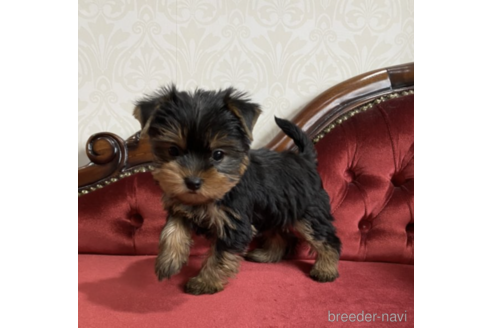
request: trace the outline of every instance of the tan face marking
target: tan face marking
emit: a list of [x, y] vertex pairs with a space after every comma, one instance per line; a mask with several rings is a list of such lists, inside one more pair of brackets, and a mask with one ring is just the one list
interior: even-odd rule
[[175, 126], [171, 125], [166, 127], [166, 129], [162, 128], [158, 129], [158, 134], [154, 137], [152, 141], [166, 143], [171, 145], [174, 144], [181, 148], [181, 150], [186, 150], [186, 140], [187, 130], [182, 128], [181, 126]]
[[[180, 165], [175, 161], [163, 163], [152, 172], [154, 178], [159, 184], [164, 193], [170, 198], [176, 198], [185, 204], [192, 205], [202, 204], [223, 198], [225, 194], [231, 190], [240, 180], [240, 176], [231, 176], [220, 173], [213, 167], [206, 171], [194, 172]], [[191, 176], [199, 177], [203, 181], [200, 189], [191, 192], [186, 186], [184, 179]]]

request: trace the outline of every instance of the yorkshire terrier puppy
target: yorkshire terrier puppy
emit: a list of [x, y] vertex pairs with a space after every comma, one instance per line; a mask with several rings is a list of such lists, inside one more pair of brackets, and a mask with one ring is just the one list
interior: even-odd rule
[[[148, 134], [155, 160], [155, 170], [151, 173], [163, 191], [162, 202], [169, 215], [161, 234], [158, 254], [155, 264], [155, 272], [159, 280], [170, 277], [179, 272], [188, 259], [192, 242], [192, 232], [203, 235], [211, 241], [211, 249], [198, 275], [187, 282], [185, 291], [194, 295], [215, 293], [222, 290], [228, 279], [237, 273], [242, 257], [255, 262], [279, 262], [289, 250], [291, 231], [306, 240], [317, 256], [310, 275], [316, 281], [323, 282], [334, 281], [338, 276], [338, 263], [341, 244], [332, 222], [329, 200], [316, 169], [317, 164], [315, 148], [304, 132], [287, 120], [275, 118], [277, 124], [295, 143], [298, 149], [297, 153], [289, 151], [279, 153], [266, 149], [250, 150], [253, 128], [261, 112], [260, 107], [232, 88], [216, 91], [197, 90], [193, 93], [178, 91], [173, 84], [138, 102], [133, 115], [141, 122], [142, 134]], [[256, 234], [262, 242], [259, 247], [247, 253], [250, 243]]]

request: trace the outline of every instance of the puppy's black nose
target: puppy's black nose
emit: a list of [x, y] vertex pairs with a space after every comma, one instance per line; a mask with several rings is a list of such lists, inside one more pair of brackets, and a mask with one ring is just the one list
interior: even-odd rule
[[188, 177], [184, 179], [185, 183], [188, 188], [189, 189], [195, 191], [199, 189], [201, 187], [202, 181], [200, 178], [196, 177]]

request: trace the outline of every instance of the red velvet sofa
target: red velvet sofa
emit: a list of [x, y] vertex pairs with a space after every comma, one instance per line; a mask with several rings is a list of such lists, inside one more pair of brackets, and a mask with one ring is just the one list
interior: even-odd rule
[[[320, 175], [330, 196], [339, 236], [343, 244], [339, 269], [340, 276], [334, 283], [318, 283], [309, 278], [309, 270], [314, 261], [303, 243], [294, 257], [275, 264], [242, 262], [239, 274], [229, 282], [224, 291], [211, 295], [194, 296], [183, 293], [184, 285], [189, 278], [197, 274], [208, 246], [206, 240], [196, 237], [190, 260], [180, 273], [169, 280], [158, 282], [153, 268], [160, 232], [167, 218], [160, 202], [161, 191], [151, 178], [152, 158], [147, 140], [139, 138], [138, 133], [125, 141], [111, 133], [96, 134], [88, 140], [87, 151], [92, 163], [79, 169], [79, 327], [348, 327], [352, 326], [377, 327], [413, 327], [414, 290], [413, 247], [414, 236], [413, 169], [414, 152], [413, 107], [413, 63], [373, 71], [353, 78], [325, 91], [304, 108], [293, 120], [311, 136], [318, 152]], [[289, 139], [280, 133], [267, 147], [278, 150], [294, 148]]]

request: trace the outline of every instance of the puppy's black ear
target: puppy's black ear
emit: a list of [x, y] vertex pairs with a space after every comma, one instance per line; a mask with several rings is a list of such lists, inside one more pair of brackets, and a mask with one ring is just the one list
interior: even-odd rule
[[168, 101], [174, 101], [177, 96], [177, 90], [175, 85], [172, 84], [168, 87], [164, 87], [159, 90], [154, 94], [146, 97], [136, 103], [134, 108], [133, 115], [141, 124], [141, 135], [147, 134], [151, 122], [157, 109], [164, 103]]
[[224, 101], [228, 109], [238, 118], [245, 133], [250, 141], [253, 141], [252, 131], [256, 123], [258, 118], [262, 111], [259, 105], [250, 101], [246, 94], [239, 92], [232, 88], [228, 88], [230, 89], [225, 90], [225, 94]]

